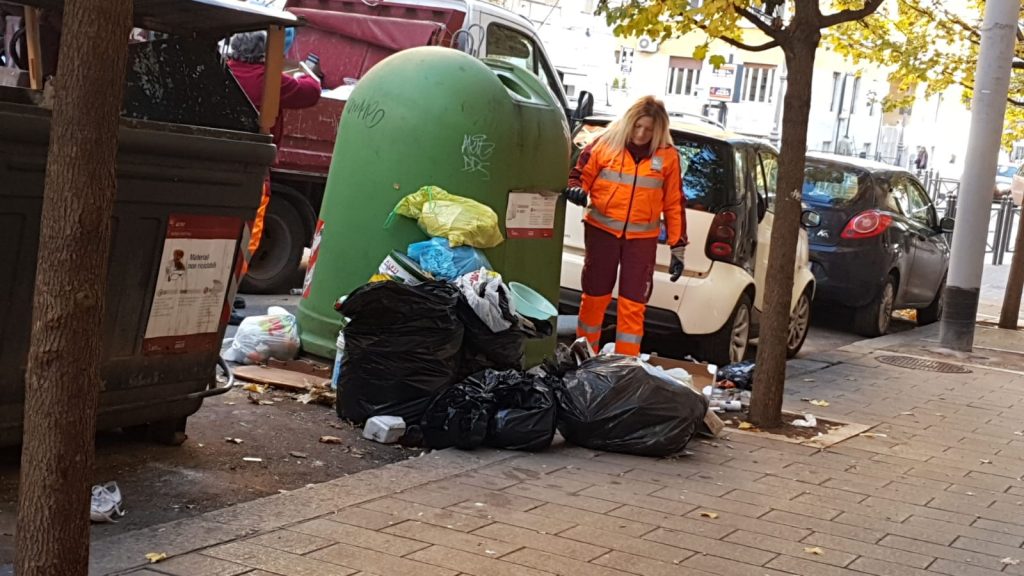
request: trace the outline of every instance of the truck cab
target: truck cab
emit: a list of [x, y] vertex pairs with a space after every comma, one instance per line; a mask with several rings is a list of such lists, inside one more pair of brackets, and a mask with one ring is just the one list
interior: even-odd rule
[[250, 263], [249, 274], [241, 287], [245, 293], [281, 293], [302, 284], [300, 261], [315, 232], [335, 139], [348, 94], [354, 85], [381, 60], [401, 50], [421, 46], [448, 46], [481, 58], [495, 58], [519, 65], [537, 75], [553, 94], [570, 118], [584, 118], [592, 108], [592, 98], [581, 95], [580, 113], [571, 108], [558, 75], [529, 19], [482, 0], [406, 0], [401, 2], [352, 0], [288, 0], [286, 10], [305, 20], [286, 59], [297, 63], [312, 54], [318, 55], [323, 75], [324, 95], [316, 106], [303, 110], [283, 110], [276, 133], [278, 155], [271, 173], [272, 196], [265, 222], [263, 241]]

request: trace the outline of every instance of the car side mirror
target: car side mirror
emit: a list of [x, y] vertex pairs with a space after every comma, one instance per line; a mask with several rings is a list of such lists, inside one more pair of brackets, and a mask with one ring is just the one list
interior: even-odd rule
[[575, 124], [593, 115], [594, 107], [594, 97], [589, 91], [581, 91], [578, 96], [577, 101], [577, 107], [571, 116]]
[[954, 218], [948, 217], [943, 217], [940, 221], [939, 226], [939, 230], [944, 233], [953, 233], [955, 221]]
[[821, 223], [821, 218], [820, 214], [812, 210], [806, 210], [802, 212], [801, 221], [802, 226], [806, 228], [813, 228], [818, 227]]

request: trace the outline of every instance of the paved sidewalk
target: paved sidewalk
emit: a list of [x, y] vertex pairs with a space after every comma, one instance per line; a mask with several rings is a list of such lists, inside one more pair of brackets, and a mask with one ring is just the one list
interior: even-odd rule
[[[938, 328], [932, 327], [854, 345], [791, 365], [787, 407], [806, 410], [805, 397], [829, 400], [830, 407], [813, 409], [815, 414], [874, 426], [875, 437], [857, 436], [823, 451], [740, 432], [714, 442], [693, 441], [691, 456], [665, 461], [561, 446], [541, 454], [451, 450], [182, 521], [93, 543], [93, 574], [205, 576], [437, 575], [694, 576], [863, 576], [967, 576], [1024, 575], [1024, 355], [1024, 333], [979, 328], [976, 354], [944, 359], [969, 366], [970, 374], [940, 374], [879, 364], [876, 357], [897, 354], [944, 358], [933, 347]], [[144, 567], [147, 552], [167, 552], [170, 560]]]

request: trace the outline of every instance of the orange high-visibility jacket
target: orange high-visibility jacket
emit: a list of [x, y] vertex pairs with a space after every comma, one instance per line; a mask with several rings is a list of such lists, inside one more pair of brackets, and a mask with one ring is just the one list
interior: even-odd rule
[[635, 163], [629, 151], [613, 152], [599, 139], [593, 143], [589, 154], [581, 154], [577, 168], [582, 186], [589, 194], [590, 204], [585, 213], [584, 221], [619, 237], [625, 235], [627, 239], [659, 237], [660, 224], [663, 214], [667, 231], [667, 245], [673, 246], [686, 239], [686, 231], [684, 205], [685, 200], [682, 194], [680, 166], [678, 152], [670, 145], [657, 150], [652, 156]]

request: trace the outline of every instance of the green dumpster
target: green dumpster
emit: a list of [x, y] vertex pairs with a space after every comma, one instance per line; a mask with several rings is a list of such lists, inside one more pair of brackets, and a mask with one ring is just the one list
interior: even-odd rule
[[[336, 300], [369, 280], [392, 249], [404, 252], [409, 244], [427, 238], [414, 221], [400, 217], [387, 229], [383, 224], [399, 199], [429, 184], [489, 205], [498, 215], [506, 241], [485, 254], [506, 282], [516, 281], [532, 287], [554, 303], [558, 298], [565, 207], [556, 194], [565, 186], [570, 146], [568, 128], [563, 111], [548, 89], [531, 72], [503, 61], [477, 59], [456, 50], [434, 47], [405, 50], [383, 61], [359, 81], [344, 110], [320, 214], [322, 219], [299, 311], [303, 347], [308, 353], [333, 358], [341, 319], [333, 307]], [[555, 336], [531, 343], [526, 354], [530, 365], [553, 351]]]

